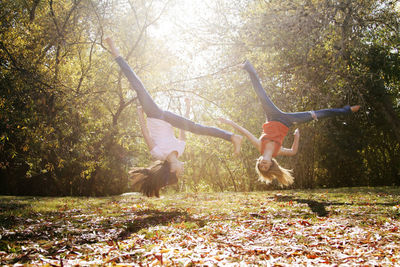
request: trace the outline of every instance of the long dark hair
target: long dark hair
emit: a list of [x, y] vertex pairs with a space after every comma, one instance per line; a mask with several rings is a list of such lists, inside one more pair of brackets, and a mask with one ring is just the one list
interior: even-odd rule
[[155, 196], [159, 198], [159, 193], [160, 189], [168, 185], [176, 184], [179, 181], [175, 173], [170, 172], [170, 163], [167, 161], [157, 161], [147, 168], [135, 168], [130, 171], [130, 188], [138, 188], [140, 192], [149, 197]]

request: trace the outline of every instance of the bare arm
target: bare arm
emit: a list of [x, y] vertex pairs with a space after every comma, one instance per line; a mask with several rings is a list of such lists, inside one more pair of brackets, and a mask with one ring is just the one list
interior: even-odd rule
[[[189, 98], [185, 98], [186, 107], [185, 118], [188, 118], [190, 113], [190, 100]], [[180, 134], [179, 139], [185, 141], [186, 139], [185, 131], [182, 129], [180, 129]]]
[[299, 140], [300, 136], [299, 129], [296, 129], [294, 133], [294, 140], [291, 149], [281, 147], [280, 152], [279, 150], [278, 155], [289, 156], [293, 156], [297, 154], [298, 150]]
[[234, 122], [233, 121], [222, 118], [219, 118], [219, 121], [223, 123], [227, 124], [231, 126], [242, 134], [247, 138], [248, 138], [250, 142], [254, 145], [257, 150], [260, 151], [261, 145], [261, 140], [260, 140], [252, 134], [246, 129], [242, 127]]
[[145, 120], [143, 111], [141, 106], [138, 106], [137, 109], [138, 116], [140, 128], [146, 143], [150, 151], [155, 147], [155, 145], [153, 140], [151, 137]]

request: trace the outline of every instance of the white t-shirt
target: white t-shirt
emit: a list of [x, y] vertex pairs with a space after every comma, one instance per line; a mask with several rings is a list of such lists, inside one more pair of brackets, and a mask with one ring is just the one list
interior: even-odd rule
[[171, 124], [165, 121], [153, 118], [147, 117], [147, 126], [151, 137], [155, 144], [155, 147], [149, 152], [155, 159], [162, 160], [166, 160], [167, 156], [173, 151], [177, 151], [179, 157], [183, 154], [185, 147], [185, 141], [180, 140], [175, 137], [174, 130]]

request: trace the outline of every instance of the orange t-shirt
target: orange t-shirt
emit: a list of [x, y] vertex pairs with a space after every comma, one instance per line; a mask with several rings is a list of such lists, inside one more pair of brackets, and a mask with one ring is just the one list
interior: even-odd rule
[[263, 133], [261, 137], [260, 136], [261, 142], [261, 155], [263, 155], [264, 154], [265, 146], [268, 142], [273, 141], [274, 141], [275, 145], [274, 151], [272, 157], [276, 157], [282, 145], [284, 139], [288, 132], [289, 128], [283, 124], [277, 121], [270, 121], [268, 122], [263, 124]]

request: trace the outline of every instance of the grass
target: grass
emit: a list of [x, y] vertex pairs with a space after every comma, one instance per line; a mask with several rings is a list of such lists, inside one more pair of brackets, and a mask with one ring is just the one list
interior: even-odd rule
[[227, 265], [260, 264], [275, 265], [307, 264], [330, 265], [334, 264], [379, 265], [400, 264], [400, 189], [393, 187], [375, 188], [342, 188], [338, 189], [270, 191], [266, 192], [186, 193], [165, 195], [161, 198], [147, 198], [137, 194], [98, 198], [65, 197], [61, 198], [0, 196], [0, 264], [66, 265], [131, 264], [154, 265]]

